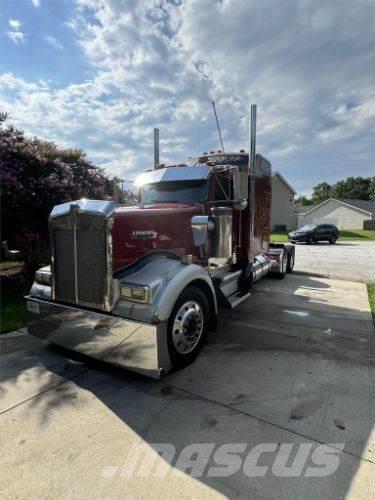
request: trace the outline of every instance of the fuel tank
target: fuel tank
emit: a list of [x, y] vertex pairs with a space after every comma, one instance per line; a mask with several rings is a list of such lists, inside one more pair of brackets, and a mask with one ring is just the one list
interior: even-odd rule
[[205, 206], [201, 204], [160, 204], [150, 205], [120, 206], [116, 208], [112, 233], [113, 255], [113, 270], [121, 269], [148, 253], [159, 250], [171, 251], [180, 256], [193, 254], [193, 261], [198, 262], [200, 258], [198, 250], [194, 244], [191, 226], [191, 218], [195, 215], [205, 215]]

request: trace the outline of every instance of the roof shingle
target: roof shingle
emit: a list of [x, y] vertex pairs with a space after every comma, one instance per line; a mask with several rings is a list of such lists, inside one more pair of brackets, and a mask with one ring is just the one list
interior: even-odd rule
[[[330, 198], [333, 200], [344, 203], [353, 207], [359, 209], [363, 210], [375, 215], [375, 200], [348, 199], [340, 199]], [[305, 214], [309, 212], [320, 205], [320, 204], [315, 205], [295, 206], [295, 214]]]

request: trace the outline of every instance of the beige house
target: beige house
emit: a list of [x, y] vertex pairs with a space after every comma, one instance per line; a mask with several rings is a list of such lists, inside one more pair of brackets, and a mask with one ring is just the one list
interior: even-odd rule
[[331, 198], [318, 205], [312, 206], [299, 207], [296, 214], [298, 218], [298, 227], [308, 224], [312, 224], [331, 223], [336, 225], [340, 229], [362, 229], [364, 220], [375, 219], [375, 200], [369, 201], [364, 200], [338, 199]]
[[279, 172], [276, 171], [272, 173], [272, 199], [271, 222], [271, 227], [273, 231], [278, 229], [281, 230], [283, 229], [290, 230], [297, 228], [297, 217], [295, 211], [295, 191], [286, 180]]

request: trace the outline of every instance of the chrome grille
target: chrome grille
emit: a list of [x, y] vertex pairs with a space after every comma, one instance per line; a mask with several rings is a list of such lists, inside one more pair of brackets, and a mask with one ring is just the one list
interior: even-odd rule
[[[50, 219], [51, 239], [53, 254], [53, 283], [54, 299], [61, 301], [91, 307], [109, 310], [111, 299], [111, 267], [110, 218], [105, 214], [94, 212], [92, 213], [88, 210], [80, 212], [79, 206], [72, 203], [68, 212]], [[110, 202], [95, 202], [104, 204]]]
[[66, 302], [75, 302], [74, 260], [74, 253], [73, 230], [59, 228], [54, 231], [54, 246], [55, 250], [54, 261], [55, 289], [55, 294], [57, 299]]
[[77, 259], [78, 281], [78, 302], [82, 303], [97, 304], [103, 304], [106, 287], [106, 274], [107, 272], [106, 259], [105, 233], [104, 228], [100, 231], [84, 230], [79, 229], [77, 232]]

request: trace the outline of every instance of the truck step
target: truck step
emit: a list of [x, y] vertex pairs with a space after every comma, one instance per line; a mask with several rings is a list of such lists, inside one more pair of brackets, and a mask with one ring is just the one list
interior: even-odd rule
[[239, 291], [235, 293], [226, 298], [227, 303], [229, 308], [234, 309], [248, 298], [249, 298], [251, 294], [250, 291]]
[[225, 270], [225, 271], [218, 272], [212, 275], [212, 278], [215, 284], [215, 285], [223, 287], [224, 286], [228, 285], [233, 282], [238, 282], [238, 281], [241, 276], [242, 272], [241, 270], [229, 271]]

